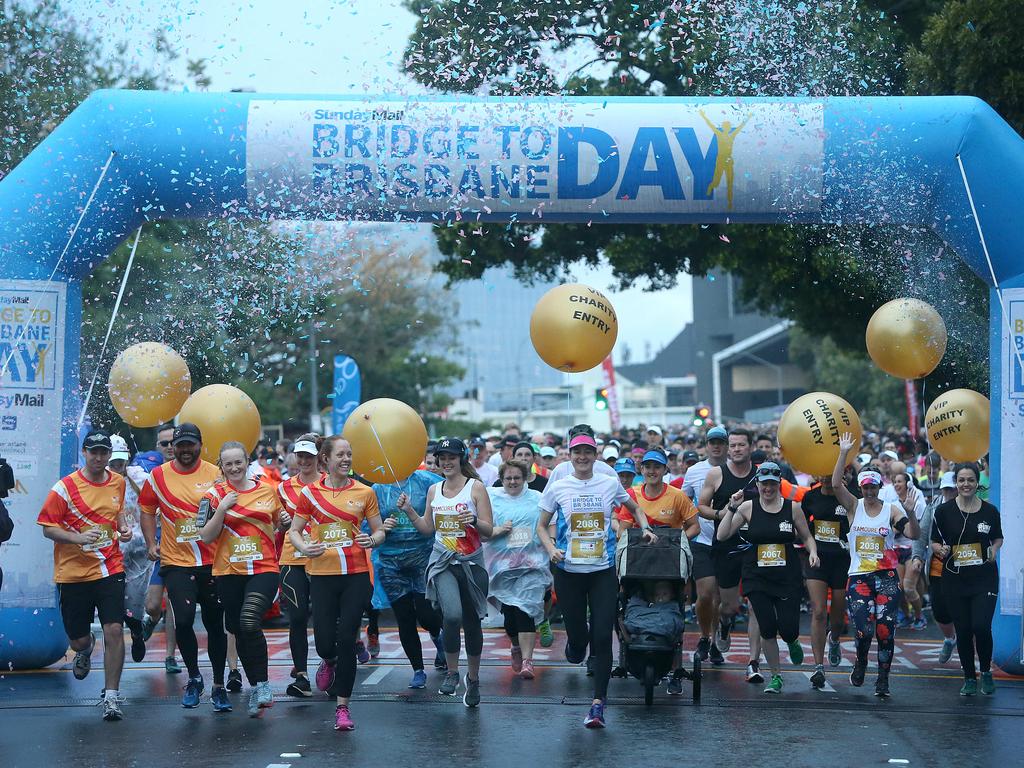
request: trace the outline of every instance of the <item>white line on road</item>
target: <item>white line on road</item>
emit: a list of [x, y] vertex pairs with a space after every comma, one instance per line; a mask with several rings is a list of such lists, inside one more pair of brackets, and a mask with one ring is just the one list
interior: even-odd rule
[[[836, 693], [836, 691], [830, 684], [826, 678], [824, 687], [821, 690], [828, 692]], [[804, 676], [808, 678], [808, 681], [812, 676], [813, 672], [803, 672]]]
[[377, 685], [391, 672], [394, 667], [388, 666], [381, 666], [375, 670], [363, 681], [363, 685]]

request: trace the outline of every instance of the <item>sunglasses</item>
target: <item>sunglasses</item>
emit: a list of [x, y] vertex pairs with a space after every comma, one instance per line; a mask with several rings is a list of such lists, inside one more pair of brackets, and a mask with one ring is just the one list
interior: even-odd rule
[[768, 469], [759, 471], [758, 475], [758, 479], [771, 478], [781, 478], [781, 470]]
[[164, 448], [167, 447], [171, 446], [172, 443], [171, 440], [162, 440], [157, 443], [158, 447]]

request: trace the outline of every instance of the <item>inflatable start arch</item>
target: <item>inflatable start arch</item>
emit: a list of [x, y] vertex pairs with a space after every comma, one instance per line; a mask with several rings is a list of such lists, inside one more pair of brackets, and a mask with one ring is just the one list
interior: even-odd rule
[[[1024, 374], [1013, 349], [1024, 347], [1024, 224], [1018, 207], [1024, 198], [1024, 141], [984, 103], [972, 98], [755, 99], [597, 98], [517, 99], [284, 96], [106, 91], [93, 94], [0, 184], [0, 360], [11, 361], [0, 375], [0, 454], [14, 465], [20, 486], [9, 501], [18, 529], [1, 556], [6, 575], [0, 599], [0, 663], [23, 668], [46, 665], [61, 657], [66, 647], [51, 579], [51, 547], [33, 522], [48, 488], [77, 461], [75, 426], [79, 405], [80, 280], [146, 219], [212, 217], [583, 222], [905, 224], [932, 228], [991, 286], [1000, 285], [1008, 317], [1002, 316], [996, 294], [991, 301], [992, 497], [1002, 510], [1006, 542], [1001, 552], [1001, 595], [995, 623], [997, 663], [1020, 673], [1024, 552], [1024, 475], [1010, 463], [1024, 453]], [[973, 195], [990, 262], [971, 211], [960, 162]]]

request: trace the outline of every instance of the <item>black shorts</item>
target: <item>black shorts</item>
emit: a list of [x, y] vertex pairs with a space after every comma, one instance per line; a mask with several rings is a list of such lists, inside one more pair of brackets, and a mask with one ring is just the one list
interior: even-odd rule
[[690, 542], [690, 548], [693, 556], [692, 571], [692, 576], [695, 581], [709, 577], [716, 577], [713, 549], [710, 545], [694, 542]]
[[100, 579], [85, 582], [63, 583], [58, 585], [61, 614], [66, 634], [72, 640], [84, 638], [89, 635], [94, 615], [98, 612], [100, 624], [118, 624], [123, 626], [125, 610], [124, 604], [125, 594], [125, 573], [118, 573]]
[[898, 559], [898, 564], [905, 564], [911, 559], [913, 551], [911, 547], [898, 547], [896, 548]]
[[742, 567], [745, 557], [744, 551], [730, 553], [726, 547], [713, 548], [715, 576], [720, 589], [731, 589], [736, 588], [741, 584]]
[[819, 552], [820, 565], [816, 568], [812, 568], [809, 564], [809, 555], [805, 550], [801, 550], [800, 554], [802, 566], [803, 578], [809, 580], [824, 581], [826, 585], [834, 590], [845, 589], [848, 581], [848, 573], [851, 559], [849, 553], [845, 551], [835, 552]]

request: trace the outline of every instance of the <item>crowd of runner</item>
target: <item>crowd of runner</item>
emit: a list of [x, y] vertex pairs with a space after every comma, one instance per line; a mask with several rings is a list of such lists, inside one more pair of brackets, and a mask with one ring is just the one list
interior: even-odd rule
[[[176, 648], [188, 673], [181, 705], [197, 708], [206, 689], [194, 625], [199, 606], [211, 670], [210, 703], [216, 712], [229, 712], [244, 675], [250, 686], [246, 711], [254, 717], [273, 704], [263, 620], [278, 601], [287, 613], [292, 667], [287, 696], [309, 697], [314, 684], [335, 702], [335, 729], [353, 730], [350, 702], [358, 665], [379, 653], [377, 608], [390, 605], [412, 673], [409, 688], [428, 687], [420, 627], [433, 641], [439, 693], [478, 706], [484, 619], [490, 604], [502, 613], [513, 673], [533, 680], [535, 644], [552, 645], [551, 617], [560, 614], [566, 633], [565, 657], [593, 677], [593, 700], [583, 724], [603, 728], [619, 599], [614, 553], [625, 528], [638, 527], [643, 541], [655, 542], [659, 528], [680, 528], [693, 556], [689, 594], [699, 633], [695, 654], [703, 661], [720, 666], [743, 614], [751, 649], [745, 677], [772, 695], [783, 691], [778, 637], [785, 642], [792, 664], [804, 662], [798, 631], [802, 604], [811, 610], [812, 687], [826, 686], [825, 667], [841, 665], [840, 640], [849, 636], [857, 649], [849, 684], [864, 685], [872, 642], [877, 646], [875, 696], [888, 697], [897, 629], [923, 630], [927, 605], [942, 632], [941, 664], [957, 652], [964, 676], [960, 695], [993, 694], [991, 628], [998, 589], [996, 556], [1003, 541], [998, 510], [986, 501], [988, 477], [983, 464], [950, 464], [909, 436], [867, 432], [860, 446], [843, 434], [837, 463], [831, 477], [808, 477], [787, 466], [770, 431], [720, 426], [690, 431], [652, 427], [600, 435], [580, 424], [566, 434], [523, 435], [512, 423], [498, 436], [449, 437], [429, 442], [422, 467], [400, 483], [372, 485], [352, 473], [352, 447], [343, 437], [309, 434], [249, 453], [240, 442], [220, 445], [217, 465], [202, 460], [202, 433], [193, 423], [159, 429], [156, 450], [131, 454], [123, 437], [95, 428], [83, 439], [81, 467], [54, 485], [37, 520], [54, 544], [54, 574], [76, 679], [88, 675], [96, 639], [90, 628], [97, 613], [104, 640], [103, 719], [122, 719], [120, 684], [128, 626], [133, 660], [141, 661], [161, 616], [167, 632], [166, 672], [177, 673]], [[307, 667], [309, 617], [319, 665], [311, 682]], [[667, 681], [669, 694], [681, 694], [682, 660]], [[366, 643], [361, 642], [363, 615], [370, 618]], [[459, 668], [463, 641], [467, 666]]]

